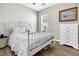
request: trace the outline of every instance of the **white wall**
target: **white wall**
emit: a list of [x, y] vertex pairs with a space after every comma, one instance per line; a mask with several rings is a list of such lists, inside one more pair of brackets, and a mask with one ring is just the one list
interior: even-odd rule
[[79, 16], [78, 16], [78, 20], [77, 21], [63, 22], [59, 22], [59, 11], [70, 8], [74, 7], [78, 7], [78, 13], [79, 15], [79, 4], [77, 3], [62, 3], [58, 4], [48, 8], [41, 11], [39, 11], [39, 21], [38, 19], [39, 23], [39, 27], [38, 25], [40, 31], [40, 25], [41, 27], [40, 22], [40, 16], [46, 14], [48, 14], [48, 19], [49, 29], [52, 29], [53, 32], [56, 40], [59, 40], [60, 39], [60, 35], [59, 32], [60, 34], [60, 29], [59, 25], [62, 23], [79, 23]]
[[[4, 33], [3, 26], [4, 23], [9, 23], [9, 25], [14, 24], [16, 23], [14, 22], [22, 21], [27, 22], [32, 25], [33, 29], [33, 31], [36, 31], [37, 29], [37, 25], [36, 27], [37, 21], [37, 13], [35, 11], [24, 6], [19, 4], [15, 4], [11, 3], [12, 4], [8, 3], [1, 3], [0, 6], [0, 34]], [[8, 34], [8, 29], [6, 34], [7, 36]]]

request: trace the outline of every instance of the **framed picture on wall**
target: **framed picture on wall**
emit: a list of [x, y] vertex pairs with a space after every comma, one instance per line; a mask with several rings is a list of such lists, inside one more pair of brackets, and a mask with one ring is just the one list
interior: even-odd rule
[[73, 7], [73, 8], [66, 9], [61, 11], [59, 11], [59, 22], [70, 21], [76, 21], [77, 19], [77, 7]]

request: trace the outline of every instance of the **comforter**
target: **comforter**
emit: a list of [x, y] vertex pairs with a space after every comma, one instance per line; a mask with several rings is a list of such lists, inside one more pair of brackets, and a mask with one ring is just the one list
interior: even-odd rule
[[24, 54], [24, 56], [27, 55], [28, 55], [28, 49], [27, 51], [28, 47], [28, 34], [26, 33], [12, 33], [10, 36], [8, 44], [9, 44], [10, 47], [11, 45], [11, 50], [15, 52], [15, 54], [19, 56], [23, 56]]

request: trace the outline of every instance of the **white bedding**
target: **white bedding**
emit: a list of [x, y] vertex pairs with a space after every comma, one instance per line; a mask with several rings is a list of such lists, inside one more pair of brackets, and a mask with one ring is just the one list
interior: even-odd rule
[[21, 55], [19, 56], [27, 55], [28, 51], [27, 52], [28, 45], [27, 44], [28, 42], [27, 38], [28, 39], [27, 35], [29, 34], [25, 33], [12, 33], [10, 36], [8, 44], [9, 44], [10, 47], [11, 45], [11, 50], [15, 52], [16, 55]]
[[[23, 56], [24, 54], [24, 56], [27, 55], [28, 55], [28, 33], [27, 32], [25, 33], [15, 33], [15, 32], [11, 34], [9, 39], [9, 43], [8, 43], [10, 47], [11, 45], [11, 50], [13, 50], [17, 56], [18, 55]], [[42, 32], [40, 33], [30, 34], [29, 37], [29, 51], [33, 49], [42, 44], [48, 40], [51, 40], [49, 39], [53, 37], [53, 34], [49, 32]]]

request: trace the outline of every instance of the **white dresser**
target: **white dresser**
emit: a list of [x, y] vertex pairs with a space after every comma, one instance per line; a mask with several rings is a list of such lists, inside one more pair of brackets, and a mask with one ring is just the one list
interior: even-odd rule
[[77, 49], [78, 49], [79, 39], [79, 34], [78, 36], [79, 28], [78, 30], [79, 26], [78, 24], [60, 24], [60, 44], [65, 44], [73, 47]]

